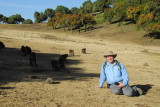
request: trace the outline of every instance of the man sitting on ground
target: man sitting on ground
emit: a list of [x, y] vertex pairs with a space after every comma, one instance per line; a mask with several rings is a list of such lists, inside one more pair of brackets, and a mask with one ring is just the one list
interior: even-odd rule
[[107, 83], [108, 83], [107, 87], [110, 88], [110, 91], [115, 94], [117, 95], [121, 95], [123, 94], [129, 97], [133, 96], [142, 95], [143, 93], [141, 89], [136, 87], [131, 87], [128, 85], [129, 81], [128, 74], [125, 68], [122, 63], [121, 63], [116, 60], [115, 59], [117, 55], [118, 54], [115, 54], [111, 51], [110, 51], [105, 55], [104, 56], [107, 60], [106, 62], [102, 64], [101, 72], [100, 77], [100, 83], [98, 87], [97, 85], [97, 88], [101, 88], [103, 85], [106, 79], [107, 79]]

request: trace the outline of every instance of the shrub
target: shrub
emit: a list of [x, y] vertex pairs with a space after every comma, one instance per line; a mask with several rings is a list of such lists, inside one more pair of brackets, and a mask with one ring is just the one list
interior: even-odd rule
[[33, 24], [33, 21], [30, 19], [26, 19], [26, 20], [21, 23], [23, 24]]

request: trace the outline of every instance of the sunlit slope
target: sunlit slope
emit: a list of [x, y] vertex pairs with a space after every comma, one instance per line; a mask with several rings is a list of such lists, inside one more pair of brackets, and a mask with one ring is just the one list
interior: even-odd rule
[[119, 27], [118, 24], [114, 24], [110, 25], [106, 23], [105, 23], [101, 25], [96, 25], [94, 30], [85, 32], [83, 31], [80, 32], [82, 33], [78, 33], [78, 31], [74, 31], [73, 33], [70, 31], [64, 31], [63, 28], [59, 29], [54, 29], [54, 31], [51, 27], [47, 27], [47, 23], [41, 23], [39, 24], [0, 24], [0, 31], [3, 30], [19, 30], [32, 31], [47, 32], [51, 32], [64, 33], [72, 35], [83, 36], [94, 39], [105, 40], [107, 39], [108, 40], [120, 42], [125, 43], [129, 43], [127, 42], [133, 43], [137, 43], [143, 45], [153, 45], [160, 46], [160, 40], [158, 39], [156, 39], [143, 36], [148, 33], [147, 32], [143, 30], [139, 30], [139, 32], [136, 28], [136, 25], [134, 24], [129, 24], [125, 23]]

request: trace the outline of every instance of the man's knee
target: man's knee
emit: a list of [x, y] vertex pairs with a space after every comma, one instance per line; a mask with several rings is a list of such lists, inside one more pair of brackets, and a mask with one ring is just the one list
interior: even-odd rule
[[110, 91], [115, 94], [117, 95], [121, 95], [123, 93], [121, 88], [120, 88], [115, 85], [111, 85], [110, 87]]
[[125, 87], [121, 90], [123, 90], [123, 94], [126, 96], [131, 97], [134, 95], [134, 91], [133, 88], [132, 88], [128, 86], [126, 87]]
[[123, 92], [125, 96], [132, 97], [133, 95], [133, 93], [131, 92]]
[[122, 94], [122, 90], [120, 89], [113, 89], [115, 90], [111, 90], [111, 92], [117, 95], [121, 95]]

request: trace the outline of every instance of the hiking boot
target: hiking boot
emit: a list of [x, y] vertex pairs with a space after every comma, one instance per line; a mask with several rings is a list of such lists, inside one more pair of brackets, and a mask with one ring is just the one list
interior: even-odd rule
[[135, 88], [139, 96], [143, 95], [143, 90], [135, 86], [132, 88]]

